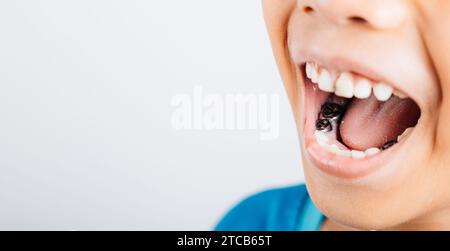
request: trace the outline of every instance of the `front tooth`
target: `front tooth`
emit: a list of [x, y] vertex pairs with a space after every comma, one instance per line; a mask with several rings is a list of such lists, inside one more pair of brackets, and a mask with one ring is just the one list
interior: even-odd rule
[[370, 81], [366, 79], [359, 79], [355, 84], [354, 93], [355, 97], [361, 99], [365, 99], [369, 97], [370, 97], [372, 90], [372, 86]]
[[317, 83], [318, 81], [319, 76], [318, 72], [318, 68], [316, 64], [314, 63], [308, 62], [306, 65], [306, 73], [307, 77], [312, 81], [310, 82]]
[[320, 90], [327, 92], [334, 92], [334, 85], [332, 80], [331, 75], [326, 69], [322, 69], [318, 80], [318, 85]]
[[347, 73], [342, 73], [339, 77], [336, 82], [336, 87], [335, 94], [338, 96], [346, 98], [352, 98], [354, 94], [353, 78], [351, 74], [346, 72]]
[[397, 140], [398, 142], [402, 140], [404, 138], [412, 131], [413, 127], [409, 127], [411, 128], [407, 128], [400, 136], [398, 136]]
[[355, 150], [352, 150], [351, 153], [351, 157], [354, 159], [361, 159], [366, 157], [366, 154], [364, 152]]
[[366, 156], [372, 156], [379, 153], [380, 152], [381, 152], [378, 148], [372, 147], [374, 148], [370, 148], [365, 151]]
[[380, 101], [388, 101], [391, 96], [393, 92], [393, 88], [389, 85], [384, 83], [379, 83], [375, 85], [373, 89], [375, 97]]

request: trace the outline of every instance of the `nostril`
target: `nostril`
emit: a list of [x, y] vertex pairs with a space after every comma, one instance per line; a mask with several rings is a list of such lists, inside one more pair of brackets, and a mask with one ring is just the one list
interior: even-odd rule
[[305, 6], [303, 9], [304, 12], [307, 13], [313, 12], [315, 10], [313, 8], [309, 6]]
[[365, 24], [363, 23], [367, 23], [367, 20], [359, 16], [352, 16], [347, 19], [351, 21], [351, 22]]

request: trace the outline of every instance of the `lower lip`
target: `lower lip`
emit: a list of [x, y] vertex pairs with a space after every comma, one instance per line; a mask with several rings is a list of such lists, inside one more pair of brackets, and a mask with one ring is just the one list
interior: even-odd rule
[[[361, 159], [355, 159], [334, 154], [327, 151], [318, 144], [314, 136], [316, 115], [314, 109], [309, 109], [304, 116], [303, 139], [304, 139], [303, 143], [307, 158], [319, 169], [324, 172], [333, 176], [346, 179], [355, 179], [370, 175], [381, 169], [393, 165], [389, 165], [399, 154], [400, 149], [410, 135], [409, 135], [400, 142], [390, 148], [372, 156]], [[308, 95], [308, 92], [314, 92], [313, 85], [312, 83], [306, 83], [305, 94], [311, 97], [315, 97], [315, 95]], [[305, 107], [314, 107], [316, 100], [311, 100], [311, 98], [306, 98]]]
[[336, 155], [327, 151], [317, 144], [314, 138], [306, 137], [305, 142], [305, 147], [308, 157], [313, 163], [317, 167], [322, 171], [340, 178], [351, 179], [355, 179], [370, 175], [380, 169], [384, 166], [388, 166], [388, 164], [392, 159], [395, 151], [394, 147], [388, 151], [382, 152], [376, 155], [362, 159], [355, 159]]

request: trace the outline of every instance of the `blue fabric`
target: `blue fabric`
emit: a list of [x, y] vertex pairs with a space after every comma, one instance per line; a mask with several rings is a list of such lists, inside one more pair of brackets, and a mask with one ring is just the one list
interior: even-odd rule
[[324, 217], [322, 213], [317, 209], [310, 198], [306, 189], [305, 185], [299, 185], [290, 187], [267, 190], [251, 196], [245, 199], [229, 211], [216, 226], [214, 230], [221, 231], [294, 231], [298, 230], [305, 231], [312, 231], [319, 230]]

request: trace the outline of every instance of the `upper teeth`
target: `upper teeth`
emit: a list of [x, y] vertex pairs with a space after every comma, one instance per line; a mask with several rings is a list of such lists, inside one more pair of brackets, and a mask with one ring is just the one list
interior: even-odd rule
[[362, 99], [364, 99], [370, 97], [372, 90], [372, 86], [370, 81], [366, 79], [359, 79], [359, 80], [355, 82], [354, 93], [355, 97]]
[[318, 72], [318, 68], [316, 64], [312, 63], [307, 63], [306, 66], [306, 73], [309, 79], [315, 83], [319, 82], [318, 81], [318, 76], [319, 78]]
[[354, 83], [352, 75], [349, 73], [345, 72], [340, 75], [337, 80], [335, 84], [336, 88], [335, 89], [335, 94], [338, 96], [348, 98], [352, 98], [354, 95]]
[[376, 98], [380, 101], [387, 101], [391, 96], [393, 92], [393, 88], [390, 86], [384, 83], [378, 83], [373, 87], [373, 91]]
[[335, 91], [334, 86], [333, 79], [331, 78], [331, 74], [326, 70], [324, 69], [322, 70], [321, 71], [318, 80], [318, 84], [320, 89], [327, 92], [333, 92]]
[[346, 98], [351, 98], [355, 97], [361, 99], [369, 98], [372, 92], [378, 101], [388, 101], [393, 94], [401, 98], [406, 98], [406, 95], [400, 91], [394, 89], [389, 85], [385, 83], [377, 83], [360, 76], [356, 76], [352, 73], [346, 72], [341, 73], [337, 78], [333, 78], [332, 74], [328, 70], [321, 68], [314, 63], [308, 62], [306, 65], [306, 75], [312, 82], [318, 84], [319, 89], [323, 91], [333, 93], [338, 96]]

